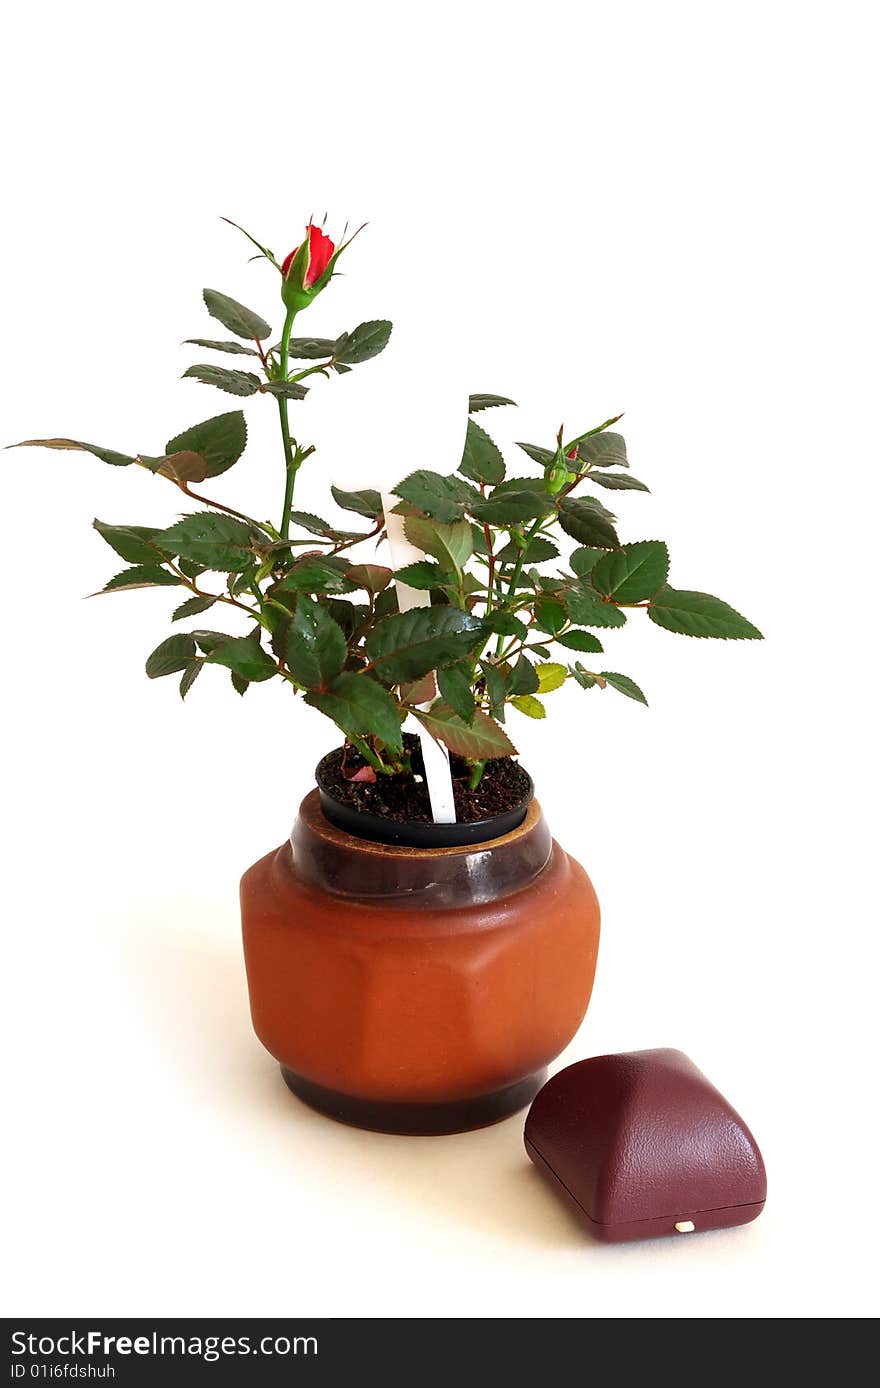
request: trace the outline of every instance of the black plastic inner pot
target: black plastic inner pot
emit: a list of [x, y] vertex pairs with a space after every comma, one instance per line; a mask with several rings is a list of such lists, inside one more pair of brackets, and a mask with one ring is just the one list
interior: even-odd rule
[[534, 793], [534, 785], [527, 772], [527, 787], [520, 801], [510, 809], [491, 817], [473, 821], [443, 824], [426, 821], [396, 821], [338, 800], [325, 782], [321, 772], [334, 754], [330, 752], [318, 763], [315, 774], [322, 811], [329, 822], [356, 837], [394, 845], [430, 849], [464, 846], [497, 839], [517, 828], [524, 820]]

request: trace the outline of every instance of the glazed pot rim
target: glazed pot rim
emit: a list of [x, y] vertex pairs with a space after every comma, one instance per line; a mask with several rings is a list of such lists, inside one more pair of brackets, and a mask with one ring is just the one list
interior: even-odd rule
[[530, 807], [534, 802], [535, 788], [531, 777], [524, 767], [520, 767], [527, 779], [527, 789], [516, 805], [497, 815], [474, 821], [460, 821], [444, 824], [428, 821], [395, 821], [370, 811], [363, 811], [336, 799], [321, 783], [320, 774], [323, 763], [338, 749], [331, 749], [319, 762], [315, 770], [315, 777], [321, 810], [328, 823], [355, 840], [376, 843], [388, 848], [418, 849], [427, 853], [495, 844], [524, 824]]

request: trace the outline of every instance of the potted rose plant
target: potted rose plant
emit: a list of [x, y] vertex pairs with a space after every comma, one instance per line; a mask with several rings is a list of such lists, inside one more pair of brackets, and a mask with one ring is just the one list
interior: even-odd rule
[[[551, 838], [510, 734], [516, 717], [545, 718], [545, 699], [567, 682], [647, 702], [631, 676], [604, 668], [603, 641], [634, 612], [670, 632], [701, 638], [754, 639], [761, 635], [744, 617], [713, 595], [670, 586], [668, 547], [660, 540], [623, 542], [597, 491], [648, 491], [631, 473], [616, 417], [586, 430], [521, 445], [515, 474], [476, 416], [514, 403], [497, 395], [472, 395], [463, 454], [446, 475], [417, 468], [394, 487], [395, 511], [422, 558], [395, 572], [375, 557], [387, 520], [379, 491], [330, 489], [336, 507], [358, 520], [330, 520], [294, 507], [297, 472], [316, 450], [291, 427], [290, 408], [317, 378], [346, 374], [378, 355], [390, 341], [390, 322], [368, 321], [334, 338], [293, 336], [294, 321], [327, 287], [345, 247], [313, 225], [283, 262], [244, 232], [279, 275], [284, 317], [279, 338], [261, 315], [215, 290], [204, 290], [205, 307], [231, 336], [189, 341], [221, 357], [247, 357], [244, 367], [197, 363], [183, 374], [235, 396], [274, 396], [281, 424], [283, 501], [276, 521], [254, 518], [214, 498], [215, 480], [241, 459], [247, 442], [241, 409], [199, 422], [154, 453], [121, 453], [66, 438], [27, 440], [28, 446], [83, 450], [114, 466], [141, 466], [175, 486], [193, 509], [165, 528], [94, 521], [95, 528], [125, 564], [102, 591], [175, 587], [174, 629], [146, 659], [149, 678], [176, 675], [184, 698], [207, 667], [225, 668], [238, 695], [274, 677], [336, 724], [340, 744], [321, 759], [289, 841], [249, 869], [241, 882], [244, 943], [254, 1026], [293, 1090], [312, 1105], [347, 1121], [394, 1131], [437, 1132], [480, 1126], [529, 1102], [550, 1062], [574, 1035], [589, 1002], [598, 945], [599, 907], [587, 875]], [[449, 750], [457, 822], [432, 822], [419, 739], [402, 730], [406, 718]], [[235, 633], [209, 628], [206, 614], [226, 608], [244, 625]], [[400, 595], [428, 594], [428, 604], [410, 609]]]

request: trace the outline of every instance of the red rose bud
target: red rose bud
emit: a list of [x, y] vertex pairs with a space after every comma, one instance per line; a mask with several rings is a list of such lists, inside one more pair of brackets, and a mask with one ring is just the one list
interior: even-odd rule
[[319, 227], [309, 224], [306, 239], [287, 256], [282, 263], [282, 297], [288, 308], [303, 309], [327, 285], [332, 272], [332, 265], [337, 253], [335, 244]]
[[578, 457], [578, 452], [577, 445], [576, 445], [570, 449], [566, 455], [569, 460], [574, 460]]

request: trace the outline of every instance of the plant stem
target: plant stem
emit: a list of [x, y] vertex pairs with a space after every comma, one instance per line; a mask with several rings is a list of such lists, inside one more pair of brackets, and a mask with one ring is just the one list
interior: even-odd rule
[[178, 482], [177, 484], [182, 492], [190, 499], [194, 501], [221, 511], [241, 520], [247, 524], [259, 527], [259, 522], [255, 522], [252, 518], [229, 506], [193, 492], [190, 489], [187, 482]]
[[[278, 395], [278, 405], [285, 459], [286, 477], [283, 512], [279, 532], [283, 539], [288, 538], [290, 515], [296, 473], [302, 460], [299, 447], [295, 452], [291, 438], [288, 415], [288, 401], [286, 397]], [[290, 337], [296, 310], [288, 309], [285, 319], [279, 348], [279, 379], [286, 382], [288, 371]]]
[[[517, 585], [521, 574], [525, 555], [529, 544], [543, 523], [541, 518], [537, 518], [532, 524], [524, 536], [524, 542], [516, 561], [509, 581], [507, 595], [509, 603], [515, 599]], [[496, 655], [500, 655], [503, 649], [504, 637], [500, 634], [496, 647]]]

